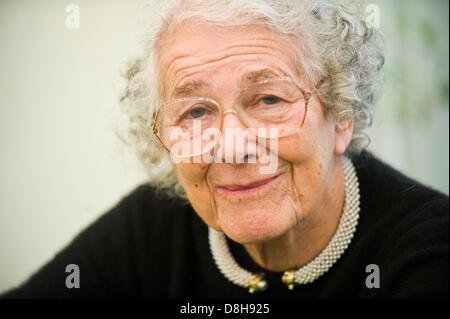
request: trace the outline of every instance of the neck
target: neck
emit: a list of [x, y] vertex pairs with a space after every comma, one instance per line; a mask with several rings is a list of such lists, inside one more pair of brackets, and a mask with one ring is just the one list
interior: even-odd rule
[[335, 157], [328, 178], [324, 181], [325, 189], [317, 199], [316, 204], [306, 216], [306, 217], [281, 236], [265, 242], [256, 244], [245, 244], [245, 248], [254, 261], [262, 267], [271, 271], [284, 271], [290, 269], [296, 269], [301, 267], [313, 260], [327, 245], [333, 236], [337, 228], [342, 211], [345, 197], [344, 184], [344, 178], [341, 160], [339, 157]]

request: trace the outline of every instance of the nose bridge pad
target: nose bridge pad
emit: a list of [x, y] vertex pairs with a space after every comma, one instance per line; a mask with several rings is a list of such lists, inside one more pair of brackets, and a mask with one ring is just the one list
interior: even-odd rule
[[231, 113], [233, 113], [237, 115], [238, 114], [236, 110], [232, 109], [229, 109], [223, 112], [223, 117], [227, 116], [226, 115], [226, 114]]
[[[247, 128], [238, 115], [237, 111], [233, 109], [229, 109], [223, 112], [222, 135], [217, 155], [221, 158], [223, 163], [227, 163], [235, 165], [250, 162], [256, 162], [257, 154], [257, 141], [247, 130]], [[236, 119], [240, 125], [236, 127], [226, 127], [223, 125], [226, 115], [232, 113], [236, 115]]]
[[247, 125], [241, 118], [238, 112], [234, 109], [229, 109], [225, 111], [224, 110], [222, 117], [222, 129], [224, 124], [226, 116], [229, 114], [234, 114], [239, 124], [244, 130], [248, 129]]
[[224, 129], [225, 129], [224, 125], [226, 116], [229, 114], [234, 114], [236, 118], [237, 122], [238, 120], [239, 125], [245, 128], [245, 125], [241, 120], [237, 111], [233, 109], [229, 109], [225, 111], [224, 111], [222, 115], [222, 122], [221, 126], [222, 134], [224, 134]]

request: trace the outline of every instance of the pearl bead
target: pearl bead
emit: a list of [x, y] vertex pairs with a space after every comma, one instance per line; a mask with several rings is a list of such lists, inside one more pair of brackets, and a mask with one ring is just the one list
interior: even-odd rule
[[259, 290], [262, 291], [266, 290], [268, 286], [268, 284], [266, 280], [263, 280], [259, 282], [258, 285]]

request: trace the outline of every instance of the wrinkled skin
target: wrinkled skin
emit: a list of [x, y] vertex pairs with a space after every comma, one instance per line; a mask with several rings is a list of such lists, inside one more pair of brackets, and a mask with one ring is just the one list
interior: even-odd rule
[[[276, 271], [302, 266], [314, 258], [326, 245], [336, 230], [344, 200], [344, 179], [339, 155], [343, 154], [351, 139], [353, 121], [337, 124], [331, 115], [325, 114], [318, 98], [314, 95], [311, 100], [304, 125], [298, 133], [280, 138], [278, 142], [278, 154], [270, 154], [279, 158], [276, 172], [272, 174], [260, 174], [258, 163], [243, 163], [236, 165], [229, 163], [180, 163], [175, 165], [179, 180], [196, 212], [210, 227], [222, 231], [233, 240], [244, 245], [251, 257], [264, 268]], [[162, 73], [162, 82], [166, 100], [171, 98], [173, 89], [193, 80], [205, 82], [210, 85], [195, 89], [195, 95], [212, 98], [220, 103], [225, 110], [233, 109], [233, 100], [241, 86], [240, 78], [248, 72], [269, 69], [277, 76], [289, 76], [306, 91], [310, 91], [316, 83], [307, 82], [296, 66], [292, 41], [262, 26], [256, 26], [224, 29], [207, 24], [186, 21], [169, 36], [163, 37], [159, 45], [160, 62]], [[269, 179], [279, 176], [256, 191], [246, 193], [229, 191], [232, 187]], [[235, 114], [231, 113], [224, 117], [223, 128], [244, 127]], [[223, 141], [224, 154], [238, 152]], [[234, 155], [249, 159], [256, 154], [249, 152]]]

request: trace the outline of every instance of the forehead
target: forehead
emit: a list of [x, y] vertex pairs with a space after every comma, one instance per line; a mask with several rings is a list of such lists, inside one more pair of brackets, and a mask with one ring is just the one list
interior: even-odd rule
[[[191, 80], [183, 81], [183, 84], [174, 85], [170, 92], [168, 98], [171, 99], [181, 98], [193, 96], [199, 92], [206, 91], [217, 86], [211, 84], [216, 82], [210, 79], [205, 80]], [[286, 76], [285, 72], [272, 70], [269, 68], [264, 68], [262, 69], [250, 70], [243, 73], [241, 77], [237, 79], [235, 87], [242, 90], [242, 89], [260, 81], [281, 76]]]
[[215, 86], [224, 87], [225, 83], [237, 85], [245, 82], [267, 77], [271, 74], [281, 76], [287, 75], [295, 78], [298, 74], [292, 37], [283, 36], [267, 27], [258, 25], [225, 28], [202, 22], [189, 20], [184, 22], [177, 27], [173, 33], [163, 36], [158, 48], [160, 75], [160, 80], [166, 97], [173, 95], [174, 90], [186, 94], [195, 89], [205, 89], [209, 86]]

